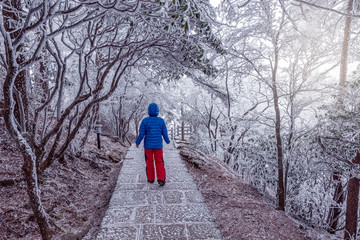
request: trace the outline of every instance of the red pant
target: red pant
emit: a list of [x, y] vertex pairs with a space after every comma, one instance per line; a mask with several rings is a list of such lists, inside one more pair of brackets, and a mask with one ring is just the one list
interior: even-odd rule
[[157, 180], [161, 180], [165, 182], [165, 175], [166, 177], [163, 159], [163, 150], [161, 149], [145, 149], [146, 168], [146, 172], [149, 183], [150, 182], [154, 181], [155, 179], [154, 158], [155, 159], [156, 171], [157, 176]]

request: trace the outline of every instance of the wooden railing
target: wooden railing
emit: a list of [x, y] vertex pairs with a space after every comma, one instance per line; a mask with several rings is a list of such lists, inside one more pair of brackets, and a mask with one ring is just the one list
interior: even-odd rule
[[181, 124], [183, 125], [178, 126], [172, 127], [170, 130], [170, 135], [171, 139], [175, 140], [179, 140], [186, 141], [189, 139], [193, 132], [193, 128], [189, 125]]

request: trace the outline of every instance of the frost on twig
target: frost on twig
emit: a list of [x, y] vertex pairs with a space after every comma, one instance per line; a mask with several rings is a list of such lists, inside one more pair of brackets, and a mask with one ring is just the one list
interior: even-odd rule
[[[358, 166], [351, 161], [347, 159], [346, 159], [339, 155], [334, 152], [330, 151], [324, 144], [322, 141], [322, 137], [318, 136], [318, 143], [322, 150], [328, 155], [332, 157], [338, 161], [342, 162], [349, 166], [354, 172], [355, 173], [359, 175], [360, 174], [360, 170]], [[359, 152], [356, 153], [359, 154]]]

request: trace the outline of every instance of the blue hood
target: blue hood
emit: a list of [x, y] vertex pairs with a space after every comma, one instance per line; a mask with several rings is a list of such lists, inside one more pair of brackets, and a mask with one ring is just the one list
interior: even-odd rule
[[150, 116], [154, 116], [152, 117], [158, 116], [159, 112], [159, 109], [156, 103], [151, 103], [148, 108], [148, 115]]

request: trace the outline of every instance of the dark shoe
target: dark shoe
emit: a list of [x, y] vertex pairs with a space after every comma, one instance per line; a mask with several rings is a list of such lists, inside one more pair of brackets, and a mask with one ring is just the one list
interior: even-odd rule
[[164, 186], [165, 184], [165, 182], [161, 180], [158, 180], [158, 182], [160, 186]]
[[154, 179], [153, 181], [147, 181], [150, 183], [154, 183]]

